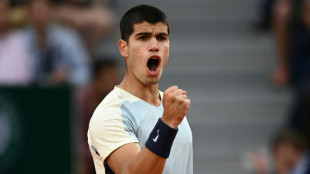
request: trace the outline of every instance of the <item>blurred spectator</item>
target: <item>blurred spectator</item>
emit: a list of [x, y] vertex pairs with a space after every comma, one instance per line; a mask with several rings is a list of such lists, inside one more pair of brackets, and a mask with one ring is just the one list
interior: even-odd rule
[[87, 135], [88, 125], [91, 117], [94, 111], [99, 104], [108, 93], [113, 89], [115, 85], [119, 84], [120, 77], [120, 73], [117, 62], [112, 59], [95, 59], [95, 61], [93, 64], [93, 71], [92, 80], [89, 86], [83, 92], [80, 99], [82, 112], [82, 140], [83, 144], [82, 151], [82, 163], [81, 168], [82, 174], [95, 174], [95, 170], [93, 160], [89, 150], [89, 147], [87, 141]]
[[256, 30], [261, 31], [265, 31], [270, 29], [271, 27], [271, 23], [272, 9], [273, 5], [276, 0], [259, 0], [259, 17], [258, 21], [254, 26]]
[[276, 84], [281, 85], [285, 85], [288, 83], [289, 79], [289, 66], [288, 68], [289, 60], [289, 24], [291, 12], [292, 5], [291, 0], [276, 0], [273, 7], [273, 11], [272, 17], [273, 15], [272, 24], [274, 33], [276, 40], [278, 59], [278, 64], [274, 73], [274, 77], [273, 77]]
[[82, 35], [86, 42], [87, 46], [90, 50], [97, 44], [100, 39], [112, 29], [113, 21], [113, 16], [112, 11], [108, 8], [108, 4], [107, 0], [66, 0], [65, 2], [58, 6], [56, 12], [54, 13], [54, 17], [59, 20], [69, 24], [78, 30]]
[[310, 154], [308, 150], [308, 146], [305, 140], [301, 135], [296, 132], [292, 130], [283, 130], [276, 135], [272, 143], [272, 151], [274, 159], [275, 170], [276, 174], [309, 174], [310, 172]]
[[31, 77], [29, 60], [29, 56], [27, 53], [26, 48], [23, 42], [21, 34], [15, 31], [13, 31], [11, 23], [11, 8], [8, 0], [1, 0], [0, 3], [0, 85], [24, 85], [29, 84]]
[[305, 127], [306, 131], [305, 129], [305, 135], [308, 141], [309, 146], [310, 144], [310, 88], [308, 88], [305, 93], [305, 107], [304, 105], [305, 112], [304, 110], [305, 115], [305, 119], [304, 121]]
[[309, 120], [309, 113], [307, 113], [306, 104], [305, 105], [307, 91], [309, 91], [310, 87], [310, 31], [310, 0], [277, 0], [274, 7], [274, 29], [277, 42], [279, 63], [274, 74], [274, 80], [279, 85], [291, 84], [294, 94], [294, 104], [288, 120], [288, 125], [306, 135], [309, 124], [307, 126], [307, 120]]
[[79, 36], [75, 31], [65, 26], [57, 24], [51, 20], [51, 16], [52, 8], [51, 3], [47, 0], [29, 0], [27, 5], [29, 25], [26, 26], [23, 31], [28, 48], [31, 55], [31, 59], [33, 67], [34, 82], [38, 84], [46, 86], [53, 85], [59, 85], [68, 83], [75, 86], [82, 86], [88, 83], [89, 77], [89, 60], [87, 51], [84, 46], [84, 45]]

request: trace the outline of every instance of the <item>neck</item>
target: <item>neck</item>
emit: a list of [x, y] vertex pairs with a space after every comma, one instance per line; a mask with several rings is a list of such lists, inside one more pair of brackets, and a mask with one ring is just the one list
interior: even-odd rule
[[119, 88], [120, 88], [143, 100], [150, 104], [155, 106], [159, 106], [161, 102], [158, 91], [158, 83], [150, 85], [146, 85], [140, 82], [136, 83], [138, 82], [133, 83], [128, 80], [125, 76], [121, 83], [120, 82]]

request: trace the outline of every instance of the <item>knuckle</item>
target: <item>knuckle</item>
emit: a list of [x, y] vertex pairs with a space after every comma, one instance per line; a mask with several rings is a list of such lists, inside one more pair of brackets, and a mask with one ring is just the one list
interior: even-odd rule
[[172, 90], [173, 91], [179, 88], [177, 87], [179, 86], [175, 85], [170, 87], [169, 86], [168, 90]]
[[188, 105], [187, 104], [186, 109], [189, 110], [190, 106]]

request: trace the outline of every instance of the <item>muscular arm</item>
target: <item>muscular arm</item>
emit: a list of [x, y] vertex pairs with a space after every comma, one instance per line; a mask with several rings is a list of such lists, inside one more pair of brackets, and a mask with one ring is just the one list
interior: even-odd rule
[[131, 143], [122, 146], [113, 152], [112, 153], [106, 160], [111, 169], [117, 174], [143, 174], [147, 173], [154, 174], [162, 173], [166, 162], [166, 159], [159, 156], [155, 154], [146, 148], [143, 148], [141, 151], [139, 144], [135, 143]]
[[[155, 154], [146, 147], [141, 150], [139, 144], [135, 143], [130, 143], [120, 147], [113, 152], [107, 157], [106, 161], [112, 170], [117, 174], [146, 174], [144, 173], [153, 174], [162, 174], [167, 159]], [[187, 99], [186, 92], [175, 86], [169, 88], [165, 91], [163, 99], [164, 113], [162, 117], [162, 121], [167, 125], [173, 128], [177, 128], [178, 126], [183, 120], [189, 108], [191, 100]]]

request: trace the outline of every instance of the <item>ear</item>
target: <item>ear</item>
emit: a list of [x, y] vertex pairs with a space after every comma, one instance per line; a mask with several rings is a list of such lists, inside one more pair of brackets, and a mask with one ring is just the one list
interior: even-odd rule
[[128, 56], [128, 46], [127, 42], [121, 39], [120, 41], [119, 39], [118, 45], [120, 53], [123, 57], [127, 58]]

